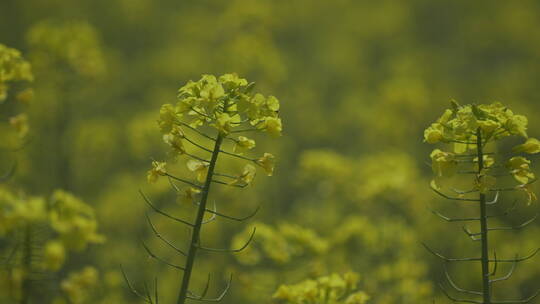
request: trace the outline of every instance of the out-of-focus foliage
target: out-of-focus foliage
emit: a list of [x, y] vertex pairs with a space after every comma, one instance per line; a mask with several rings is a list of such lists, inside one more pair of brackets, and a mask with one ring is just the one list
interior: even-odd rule
[[[84, 296], [78, 294], [87, 292], [96, 283], [86, 284], [78, 283], [81, 279], [71, 278], [67, 279], [60, 284], [54, 276], [61, 271], [65, 272], [64, 266], [68, 260], [68, 254], [82, 252], [89, 244], [103, 243], [104, 237], [97, 233], [97, 224], [93, 209], [72, 195], [63, 191], [55, 191], [50, 199], [25, 195], [22, 191], [13, 192], [3, 187], [0, 191], [0, 254], [3, 259], [3, 266], [0, 272], [0, 300], [10, 303], [25, 303], [38, 301], [44, 297], [61, 299], [66, 296], [71, 303], [87, 303]], [[92, 267], [88, 267], [86, 272], [91, 271], [97, 277], [97, 271]], [[55, 292], [56, 286], [61, 287], [59, 292]], [[75, 273], [69, 275], [75, 277]]]
[[[0, 105], [2, 108], [2, 119], [0, 128], [2, 143], [5, 149], [18, 143], [28, 135], [29, 130], [28, 117], [26, 113], [20, 111], [20, 109], [29, 103], [33, 98], [33, 89], [21, 87], [21, 83], [26, 84], [34, 80], [30, 63], [24, 59], [18, 50], [0, 44]], [[10, 126], [9, 129], [5, 127], [6, 119]], [[10, 87], [14, 87], [13, 92], [9, 95]]]
[[33, 76], [29, 62], [28, 62], [23, 58], [18, 50], [8, 47], [0, 43], [0, 101], [3, 102], [7, 99], [8, 95], [9, 86], [11, 82], [26, 81], [33, 81]]
[[[83, 293], [89, 292], [98, 279], [98, 271], [92, 267], [86, 267], [83, 274], [70, 274], [70, 278], [60, 282], [54, 276], [68, 272], [69, 268], [65, 266], [69, 254], [84, 251], [90, 244], [103, 243], [104, 237], [97, 233], [97, 222], [93, 208], [71, 194], [61, 190], [54, 191], [50, 198], [27, 195], [14, 183], [10, 182], [17, 166], [13, 165], [12, 170], [3, 177], [1, 181], [8, 184], [0, 186], [0, 255], [2, 259], [2, 267], [0, 271], [0, 301], [8, 303], [32, 303], [46, 299], [54, 299], [54, 303], [76, 303], [88, 303]], [[30, 64], [22, 58], [19, 51], [0, 45], [0, 83], [2, 102], [8, 98], [8, 83], [33, 80]], [[5, 151], [17, 155], [21, 147], [14, 146], [27, 137], [29, 129], [26, 113], [24, 113], [10, 118], [9, 122], [15, 129], [19, 142], [11, 142], [9, 133], [3, 132], [0, 137]], [[16, 95], [15, 100], [26, 105], [33, 97], [32, 89], [27, 88]], [[8, 115], [18, 105], [2, 105], [2, 115]], [[94, 278], [91, 283], [88, 278], [90, 271]]]
[[[145, 179], [151, 155], [158, 161], [167, 158], [156, 125], [159, 105], [175, 102], [175, 90], [182, 84], [203, 74], [221, 74], [235, 72], [257, 83], [258, 92], [280, 96], [280, 115], [287, 124], [280, 142], [246, 134], [262, 150], [276, 155], [275, 179], [261, 179], [256, 187], [248, 187], [240, 194], [216, 188], [211, 200], [224, 204], [219, 210], [245, 215], [258, 205], [262, 207], [256, 219], [261, 231], [255, 236], [252, 254], [260, 257], [208, 255], [199, 259], [193, 286], [204, 289], [207, 272], [234, 271], [236, 280], [223, 303], [271, 303], [271, 297], [281, 284], [296, 284], [305, 280], [351, 270], [363, 274], [362, 288], [371, 298], [368, 303], [446, 303], [434, 284], [441, 279], [440, 264], [419, 246], [421, 240], [455, 257], [472, 248], [458, 225], [453, 235], [446, 223], [435, 221], [426, 206], [454, 215], [454, 205], [439, 200], [426, 186], [432, 178], [428, 144], [422, 144], [422, 132], [453, 98], [481, 103], [504, 100], [514, 112], [539, 117], [540, 37], [532, 31], [540, 26], [540, 2], [533, 0], [497, 2], [471, 1], [381, 0], [293, 1], [201, 0], [197, 1], [151, 0], [38, 1], [0, 0], [0, 43], [22, 50], [34, 68], [36, 99], [26, 113], [32, 126], [25, 149], [17, 153], [18, 173], [13, 179], [31, 193], [50, 193], [58, 187], [74, 192], [95, 207], [101, 231], [109, 241], [75, 260], [92, 261], [104, 278], [97, 303], [132, 303], [136, 300], [126, 291], [118, 266], [122, 263], [135, 283], [158, 274], [161, 302], [167, 303], [176, 299], [179, 274], [158, 265], [152, 267], [137, 240], [142, 239], [171, 262], [183, 261], [153, 238], [144, 221], [145, 205], [136, 190], [143, 187], [160, 208], [179, 216], [191, 214], [193, 207], [178, 203], [165, 180], [148, 187]], [[540, 226], [532, 224], [524, 232], [493, 235], [493, 241], [501, 245], [496, 254], [509, 256], [535, 247]], [[539, 263], [528, 262], [505, 287], [497, 291], [515, 299], [530, 294], [540, 274]], [[231, 247], [231, 239], [245, 228], [218, 221], [205, 226], [204, 240], [216, 246]], [[302, 241], [284, 234], [282, 226], [327, 244], [328, 250], [314, 251]], [[156, 217], [155, 224], [162, 234], [173, 235], [175, 239], [188, 239], [188, 232]], [[477, 272], [455, 269], [460, 284], [477, 288]], [[268, 252], [289, 261], [277, 263], [265, 249], [263, 239], [284, 247], [285, 253]], [[531, 212], [537, 205], [519, 209], [516, 218]], [[10, 168], [12, 157], [2, 158], [0, 168]], [[498, 220], [497, 224], [518, 224], [514, 217]], [[540, 129], [540, 121], [530, 119], [529, 130]], [[233, 162], [223, 161], [224, 168], [241, 170]], [[523, 144], [509, 139], [500, 149]], [[534, 141], [518, 149], [535, 151]], [[24, 112], [12, 111], [8, 117]]]
[[291, 285], [281, 285], [273, 296], [276, 303], [307, 304], [313, 303], [330, 304], [336, 304], [340, 303], [349, 304], [364, 304], [369, 300], [369, 296], [365, 292], [357, 290], [358, 286], [359, 275], [355, 273], [349, 272], [341, 276], [337, 274], [333, 274], [329, 276], [320, 277], [314, 280], [307, 280], [297, 284]]

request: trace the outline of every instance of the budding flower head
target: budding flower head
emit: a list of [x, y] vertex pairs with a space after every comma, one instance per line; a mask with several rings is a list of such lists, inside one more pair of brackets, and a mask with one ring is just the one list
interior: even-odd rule
[[236, 129], [242, 128], [242, 122], [250, 122], [254, 127], [260, 122], [269, 121], [271, 133], [281, 132], [281, 122], [278, 117], [279, 106], [279, 100], [273, 96], [266, 97], [259, 93], [253, 94], [251, 91], [254, 86], [235, 74], [226, 74], [219, 77], [211, 75], [203, 75], [201, 79], [195, 82], [191, 81], [179, 89], [177, 106], [173, 108], [167, 104], [166, 114], [160, 119], [160, 125], [165, 125], [165, 132], [173, 117], [177, 119], [184, 115], [190, 117], [192, 127], [197, 127], [205, 125], [214, 127], [225, 136]]
[[[211, 75], [203, 75], [198, 81], [189, 81], [183, 86], [178, 91], [176, 104], [166, 103], [160, 108], [158, 124], [162, 134], [163, 142], [170, 147], [169, 157], [175, 162], [179, 156], [183, 155], [187, 157], [186, 164], [188, 170], [196, 174], [196, 183], [169, 176], [169, 177], [202, 189], [208, 176], [214, 176], [214, 172], [209, 175], [210, 165], [212, 159], [217, 160], [213, 153], [224, 153], [248, 162], [241, 173], [237, 175], [215, 173], [221, 177], [212, 180], [212, 182], [228, 185], [243, 186], [250, 184], [255, 176], [255, 165], [262, 167], [270, 177], [273, 173], [275, 160], [273, 155], [265, 152], [261, 158], [253, 158], [245, 154], [256, 147], [255, 140], [243, 134], [265, 133], [273, 137], [281, 136], [283, 129], [282, 121], [279, 116], [280, 102], [275, 96], [266, 96], [260, 93], [253, 93], [254, 83], [250, 83], [236, 74], [226, 74], [218, 77]], [[166, 163], [153, 162], [152, 167], [147, 176], [149, 182], [154, 183], [160, 176], [169, 175], [165, 168]], [[227, 139], [233, 142], [232, 152], [227, 151]], [[212, 158], [199, 154], [201, 150], [212, 154]], [[217, 150], [213, 151], [208, 140], [214, 143]]]
[[[431, 186], [439, 190], [440, 180], [455, 175], [456, 173], [475, 174], [474, 189], [484, 194], [497, 189], [497, 176], [511, 175], [518, 184], [511, 190], [525, 190], [531, 202], [536, 197], [527, 186], [537, 179], [531, 169], [531, 161], [522, 156], [511, 156], [506, 159], [501, 159], [504, 155], [497, 155], [495, 150], [489, 149], [498, 142], [507, 137], [525, 137], [525, 143], [516, 146], [512, 149], [512, 153], [522, 153], [533, 154], [540, 153], [540, 141], [534, 138], [529, 138], [527, 132], [528, 120], [525, 116], [513, 113], [510, 109], [499, 102], [477, 105], [473, 104], [461, 106], [454, 101], [451, 109], [447, 109], [439, 119], [428, 127], [424, 132], [424, 141], [431, 144], [444, 143], [452, 144], [454, 148], [450, 151], [436, 149], [431, 153], [432, 167], [436, 177]], [[506, 170], [506, 172], [492, 172], [496, 170]]]

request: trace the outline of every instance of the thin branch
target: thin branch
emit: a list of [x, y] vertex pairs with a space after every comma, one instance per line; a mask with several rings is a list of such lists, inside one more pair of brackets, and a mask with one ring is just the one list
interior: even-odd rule
[[255, 226], [249, 238], [245, 244], [239, 248], [237, 249], [226, 249], [212, 248], [200, 246], [197, 246], [197, 248], [208, 251], [215, 252], [230, 252], [235, 253], [243, 251], [249, 245], [253, 239], [256, 231], [256, 227]]
[[214, 172], [214, 175], [217, 176], [224, 177], [232, 179], [237, 179], [238, 177], [239, 176], [234, 176], [226, 174], [225, 174]]
[[[209, 219], [205, 221], [203, 219], [202, 224], [207, 224], [215, 220], [216, 218], [216, 214], [214, 213], [213, 212], [210, 218], [211, 219]], [[217, 212], [217, 207], [215, 201], [214, 202], [214, 212]]]
[[133, 287], [126, 274], [122, 266], [123, 265], [120, 265], [121, 271], [122, 273], [127, 286], [132, 293], [146, 302], [146, 303], [153, 304], [151, 300], [150, 302], [146, 297], [142, 295]]
[[260, 206], [257, 206], [257, 207], [254, 212], [253, 212], [247, 216], [242, 218], [238, 218], [230, 216], [214, 211], [207, 209], [204, 210], [207, 212], [212, 213], [218, 216], [231, 220], [239, 222], [242, 222], [255, 216], [258, 212], [260, 208]]
[[258, 160], [256, 159], [250, 158], [237, 154], [229, 152], [223, 150], [219, 150], [219, 152], [223, 153], [223, 154], [242, 159], [250, 161], [255, 162]]
[[200, 161], [203, 162], [209, 163], [209, 161], [205, 159], [190, 153], [184, 152], [184, 154], [192, 158]]
[[193, 145], [207, 152], [212, 153], [212, 150], [209, 149], [195, 142], [188, 138], [189, 137], [184, 136], [183, 139], [184, 139]]
[[248, 186], [248, 184], [243, 184], [239, 185], [237, 184], [233, 184], [225, 182], [218, 180], [212, 179], [212, 182], [215, 183], [228, 186], [239, 188], [244, 188]]
[[481, 261], [481, 259], [479, 258], [448, 258], [439, 253], [438, 253], [434, 251], [424, 243], [421, 244], [431, 253], [437, 257], [445, 261], [449, 262], [453, 262], [472, 261]]
[[481, 219], [479, 218], [452, 218], [448, 217], [437, 211], [432, 209], [428, 209], [430, 212], [444, 220], [448, 222], [461, 222], [474, 221], [478, 221]]
[[491, 218], [504, 216], [508, 215], [511, 211], [515, 210], [517, 206], [517, 200], [514, 200], [514, 201], [511, 207], [507, 208], [504, 212], [500, 214], [488, 215], [487, 218]]
[[194, 225], [182, 219], [169, 215], [169, 214], [162, 211], [153, 205], [151, 202], [145, 195], [142, 191], [143, 190], [139, 190], [139, 192], [142, 196], [146, 203], [156, 212], [162, 215], [178, 222], [182, 223], [191, 227], [194, 227]]
[[430, 189], [444, 198], [448, 199], [449, 200], [461, 201], [472, 202], [479, 202], [481, 201], [477, 199], [473, 199], [457, 198], [448, 196], [440, 191], [434, 188], [435, 187], [430, 187]]
[[530, 185], [534, 183], [539, 179], [536, 178], [524, 184], [521, 184], [514, 187], [502, 188], [494, 189], [492, 189], [488, 190], [493, 192], [496, 191], [516, 191], [520, 190], [526, 186]]
[[513, 230], [517, 230], [521, 229], [525, 227], [536, 220], [538, 217], [538, 212], [534, 217], [527, 221], [517, 226], [508, 227], [504, 227], [488, 228], [489, 231], [504, 231]]
[[452, 301], [455, 302], [473, 303], [478, 304], [483, 304], [483, 302], [477, 301], [476, 300], [460, 299], [452, 297], [448, 292], [443, 286], [443, 285], [439, 283], [438, 285], [447, 298]]
[[143, 283], [143, 284], [146, 296], [148, 300], [148, 301], [152, 303], [153, 302], [151, 296], [150, 297], [150, 292], [148, 286], [146, 282]]
[[241, 133], [246, 132], [261, 131], [265, 129], [260, 128], [262, 129], [256, 128], [250, 128], [248, 129], [244, 129], [231, 131], [231, 133]]
[[459, 287], [452, 279], [445, 264], [444, 265], [444, 272], [447, 279], [451, 286], [457, 291], [463, 293], [471, 294], [476, 295], [482, 295], [482, 292], [467, 290]]
[[[511, 277], [517, 265], [517, 262], [514, 262], [509, 272], [504, 276], [496, 279], [490, 280], [490, 283], [492, 283], [507, 280]], [[516, 257], [517, 259], [517, 254]]]
[[499, 199], [499, 195], [500, 193], [501, 192], [497, 191], [495, 196], [493, 200], [485, 203], [487, 204], [485, 205], [493, 205], [497, 203]]
[[[498, 266], [498, 262], [495, 262], [494, 264], [494, 268], [492, 272], [488, 275], [491, 276], [495, 276], [497, 272]], [[497, 255], [495, 250], [494, 253], [494, 259], [497, 260]]]
[[146, 245], [145, 243], [141, 241], [141, 243], [145, 250], [149, 255], [151, 257], [157, 260], [158, 261], [163, 263], [171, 267], [184, 271], [185, 269], [185, 268], [171, 263], [154, 254]]
[[[452, 188], [450, 189], [457, 194], [464, 195], [462, 194], [467, 194], [479, 192], [479, 190], [478, 189], [474, 189], [463, 191], [458, 189]], [[474, 173], [477, 174], [476, 170]]]
[[472, 233], [467, 227], [463, 226], [462, 225], [462, 230], [474, 241], [479, 241], [483, 238], [477, 236], [479, 236], [483, 233]]
[[202, 189], [202, 187], [201, 186], [189, 181], [179, 178], [169, 174], [170, 173], [167, 173], [164, 175], [175, 180], [185, 183], [194, 187], [198, 189]]
[[201, 295], [197, 295], [197, 294], [191, 291], [189, 291], [189, 295], [190, 293], [193, 297], [198, 298], [200, 299], [205, 297], [209, 289], [210, 284], [211, 274], [209, 273], [208, 275], [206, 284], [204, 289]]
[[176, 122], [186, 127], [202, 136], [210, 140], [215, 141], [216, 141], [216, 139], [200, 131], [193, 127], [188, 124], [181, 121], [178, 121]]
[[515, 304], [528, 303], [532, 301], [534, 299], [540, 294], [540, 290], [537, 291], [537, 292], [528, 298], [521, 300], [516, 300], [498, 301], [492, 301], [493, 304], [508, 304], [513, 303]]
[[501, 262], [519, 262], [524, 261], [530, 259], [536, 255], [540, 250], [540, 248], [539, 248], [534, 251], [534, 252], [527, 256], [519, 258], [511, 259], [505, 259], [501, 260], [499, 259], [493, 260], [489, 260], [489, 262], [496, 262], [494, 261]]
[[187, 256], [187, 254], [183, 251], [178, 248], [165, 238], [157, 231], [150, 218], [147, 213], [145, 215], [150, 226], [155, 236], [157, 237], [164, 242], [170, 247], [176, 251], [177, 252], [184, 256]]
[[474, 142], [469, 142], [457, 140], [446, 140], [449, 142], [453, 143], [457, 143], [471, 145], [475, 145], [478, 143]]
[[228, 282], [226, 286], [222, 292], [218, 297], [207, 299], [209, 298], [187, 297], [193, 300], [207, 302], [220, 302], [228, 292], [230, 288], [232, 281], [233, 275], [231, 274]]
[[194, 112], [199, 115], [211, 120], [215, 120], [216, 119], [212, 117], [195, 109], [194, 107], [190, 107], [190, 110]]

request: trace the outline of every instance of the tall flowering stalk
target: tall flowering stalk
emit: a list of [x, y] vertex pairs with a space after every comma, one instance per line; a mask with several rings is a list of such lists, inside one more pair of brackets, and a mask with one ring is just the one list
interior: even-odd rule
[[[260, 167], [271, 177], [274, 167], [274, 156], [268, 152], [255, 159], [244, 154], [255, 147], [255, 141], [243, 135], [258, 132], [264, 132], [276, 137], [281, 135], [282, 126], [279, 116], [279, 102], [275, 97], [252, 93], [254, 85], [232, 73], [217, 77], [205, 74], [198, 82], [190, 81], [178, 91], [178, 101], [176, 105], [164, 104], [160, 110], [159, 127], [163, 135], [163, 140], [170, 148], [171, 162], [152, 161], [152, 168], [148, 173], [148, 181], [152, 183], [165, 176], [184, 201], [195, 204], [198, 208], [193, 222], [175, 217], [159, 209], [141, 192], [145, 200], [154, 211], [191, 228], [191, 237], [187, 251], [179, 249], [157, 232], [156, 228], [148, 217], [149, 223], [155, 235], [181, 255], [185, 256], [185, 264], [181, 266], [172, 264], [155, 255], [145, 244], [144, 247], [150, 256], [183, 272], [177, 303], [182, 304], [188, 299], [203, 301], [220, 301], [226, 294], [230, 286], [232, 276], [223, 292], [217, 298], [207, 298], [210, 276], [203, 292], [199, 294], [189, 291], [194, 264], [198, 250], [213, 252], [239, 252], [248, 246], [254, 236], [255, 228], [245, 244], [237, 249], [221, 249], [202, 246], [200, 237], [202, 226], [218, 217], [230, 220], [241, 222], [254, 216], [257, 211], [245, 217], [235, 217], [218, 212], [215, 208], [208, 208], [207, 203], [212, 185], [217, 184], [240, 188], [244, 188], [252, 182], [256, 173], [256, 166]], [[236, 174], [227, 174], [216, 172], [216, 166], [220, 155], [236, 158], [245, 163], [242, 171]], [[194, 174], [193, 179], [177, 177], [168, 172], [167, 167], [177, 162], [179, 157], [186, 157], [186, 167]], [[126, 276], [127, 284], [132, 291], [148, 303], [158, 303], [157, 285], [155, 296], [140, 294], [133, 288]], [[209, 159], [188, 152], [187, 145], [209, 155]], [[232, 152], [224, 149], [226, 140], [233, 144]], [[174, 183], [179, 182], [187, 185], [183, 190]], [[212, 148], [206, 147], [203, 141], [214, 143]], [[210, 220], [203, 220], [206, 214], [211, 214]]]
[[[530, 187], [536, 178], [530, 167], [531, 161], [521, 155], [540, 153], [540, 141], [527, 135], [528, 119], [524, 116], [515, 114], [501, 103], [495, 103], [487, 105], [468, 105], [462, 106], [452, 101], [452, 108], [446, 110], [442, 116], [424, 132], [425, 141], [431, 144], [451, 144], [454, 148], [445, 150], [436, 149], [431, 153], [432, 165], [435, 177], [431, 184], [432, 190], [445, 199], [477, 205], [479, 216], [464, 218], [452, 218], [435, 211], [431, 212], [448, 222], [479, 222], [478, 232], [473, 232], [464, 226], [463, 230], [470, 239], [481, 243], [480, 257], [467, 258], [449, 258], [423, 245], [432, 253], [446, 263], [459, 262], [480, 262], [482, 271], [481, 275], [482, 291], [467, 290], [458, 286], [445, 268], [445, 274], [448, 282], [457, 292], [481, 299], [457, 298], [453, 296], [441, 285], [442, 290], [448, 298], [455, 302], [491, 304], [500, 303], [527, 303], [533, 300], [539, 292], [526, 299], [516, 300], [494, 300], [492, 295], [494, 283], [506, 280], [512, 275], [516, 264], [533, 257], [540, 249], [527, 256], [504, 259], [498, 258], [495, 251], [492, 259], [489, 254], [491, 248], [488, 237], [490, 232], [515, 230], [523, 228], [534, 220], [536, 216], [520, 225], [509, 227], [494, 227], [489, 225], [489, 219], [507, 215], [510, 210], [502, 214], [489, 213], [489, 209], [498, 203], [501, 193], [511, 191], [520, 191], [525, 193], [529, 204], [537, 198]], [[525, 143], [517, 146], [507, 153], [497, 153], [497, 145], [501, 140], [515, 136], [525, 138]], [[506, 275], [496, 278], [498, 263], [513, 263], [512, 268]], [[446, 186], [457, 180], [464, 181], [470, 185], [470, 189], [460, 190]], [[500, 184], [509, 182], [506, 176], [513, 181], [510, 186]], [[455, 194], [447, 194], [448, 189]], [[456, 179], [457, 173], [462, 177]]]

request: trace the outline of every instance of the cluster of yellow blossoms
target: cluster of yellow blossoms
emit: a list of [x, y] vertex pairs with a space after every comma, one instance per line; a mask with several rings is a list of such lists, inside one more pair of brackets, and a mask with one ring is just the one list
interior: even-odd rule
[[43, 257], [40, 267], [45, 270], [58, 271], [65, 262], [67, 250], [81, 251], [89, 244], [103, 242], [104, 237], [97, 233], [97, 222], [92, 208], [70, 194], [60, 190], [56, 191], [48, 201], [40, 197], [30, 197], [20, 194], [16, 194], [4, 189], [0, 189], [0, 237], [6, 236], [16, 232], [25, 231], [28, 227], [41, 228], [45, 227], [55, 232], [56, 237], [46, 241], [39, 256]]
[[[477, 147], [477, 135], [481, 134], [482, 148], [486, 148], [487, 144], [492, 143], [504, 138], [512, 136], [518, 136], [526, 139], [525, 143], [514, 147], [511, 152], [515, 154], [522, 153], [535, 154], [540, 152], [540, 141], [534, 138], [529, 138], [527, 132], [528, 119], [524, 116], [516, 114], [499, 102], [486, 105], [468, 105], [462, 106], [452, 101], [452, 109], [447, 109], [438, 120], [425, 130], [424, 135], [425, 142], [432, 144], [441, 143], [448, 143], [453, 144], [453, 151], [444, 151], [437, 148], [431, 152], [432, 167], [437, 179], [432, 182], [432, 186], [437, 188], [441, 178], [450, 177], [459, 171], [461, 163], [472, 163], [473, 167], [468, 169], [478, 170], [478, 157], [467, 158], [476, 153]], [[529, 196], [529, 201], [537, 198], [527, 185], [536, 180], [535, 176], [530, 167], [531, 161], [522, 156], [512, 156], [504, 161], [504, 167], [507, 171], [518, 183], [517, 189], [526, 191]], [[495, 166], [496, 161], [494, 152], [488, 152], [483, 154], [483, 172], [479, 175], [477, 186], [483, 193], [496, 184], [496, 178], [488, 172], [501, 166]]]
[[[280, 136], [282, 131], [282, 124], [279, 115], [280, 105], [278, 99], [273, 96], [266, 97], [258, 93], [251, 93], [255, 85], [234, 74], [226, 74], [219, 77], [211, 75], [203, 75], [201, 79], [195, 82], [191, 81], [179, 89], [176, 104], [164, 104], [161, 108], [158, 124], [162, 133], [164, 143], [170, 147], [169, 155], [174, 162], [181, 155], [189, 156], [186, 165], [188, 170], [193, 172], [198, 183], [204, 183], [208, 173], [210, 162], [187, 152], [186, 145], [211, 153], [212, 149], [201, 144], [187, 136], [186, 131], [198, 137], [215, 141], [218, 136], [222, 140], [229, 140], [234, 143], [233, 152], [219, 151], [248, 161], [242, 171], [232, 177], [227, 184], [244, 186], [250, 184], [254, 178], [256, 173], [255, 165], [261, 167], [269, 177], [273, 174], [275, 159], [271, 153], [265, 153], [259, 158], [250, 158], [243, 155], [257, 146], [255, 140], [242, 135], [238, 136], [232, 136], [241, 133], [264, 132], [274, 136]], [[152, 167], [147, 176], [149, 182], [153, 183], [161, 176], [167, 176], [167, 162], [153, 161]], [[184, 198], [189, 199], [200, 191], [196, 188], [190, 188], [184, 191]], [[205, 133], [213, 129], [217, 131], [217, 137], [211, 137]]]
[[55, 300], [54, 304], [65, 304], [70, 303], [77, 304], [88, 303], [87, 301], [90, 295], [91, 290], [97, 285], [99, 280], [99, 276], [98, 271], [94, 268], [88, 266], [77, 272], [70, 273], [68, 277], [62, 281], [61, 286], [62, 291], [65, 293], [69, 301], [59, 298]]
[[[7, 47], [4, 45], [0, 44], [0, 104], [6, 101], [8, 97], [8, 92], [12, 84], [19, 82], [32, 82], [34, 78], [32, 73], [30, 64], [24, 59], [19, 51], [15, 49]], [[19, 137], [22, 138], [26, 136], [29, 130], [27, 113], [20, 113], [10, 118], [9, 122]], [[21, 90], [15, 95], [15, 99], [22, 104], [30, 102], [33, 98], [34, 93], [30, 87], [25, 89]]]
[[289, 263], [295, 259], [303, 258], [309, 255], [323, 255], [329, 250], [329, 242], [320, 236], [314, 231], [294, 224], [282, 223], [275, 227], [260, 222], [256, 222], [245, 228], [244, 231], [236, 235], [231, 242], [231, 248], [240, 248], [256, 226], [257, 232], [255, 237], [257, 241], [253, 243], [235, 256], [238, 262], [244, 265], [254, 265], [264, 261], [272, 262], [276, 264], [284, 264]]
[[315, 280], [307, 280], [295, 285], [281, 285], [278, 290], [274, 293], [273, 298], [276, 303], [299, 304], [365, 304], [370, 298], [364, 291], [357, 291], [357, 287], [359, 279], [359, 275], [355, 273], [349, 272], [341, 276], [337, 274], [318, 278]]

